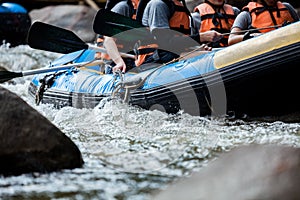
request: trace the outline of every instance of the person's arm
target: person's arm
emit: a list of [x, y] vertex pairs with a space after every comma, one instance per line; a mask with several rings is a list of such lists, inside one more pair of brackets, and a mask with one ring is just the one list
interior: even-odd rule
[[193, 27], [195, 28], [195, 32], [198, 33], [200, 29], [201, 19], [199, 12], [194, 12], [192, 13], [191, 14], [191, 15], [193, 19], [193, 24], [194, 22]]
[[224, 36], [220, 33], [214, 30], [209, 30], [211, 31], [200, 32], [200, 42], [203, 43], [207, 43], [216, 42], [222, 39], [223, 37]]
[[231, 34], [229, 35], [228, 42], [229, 45], [232, 45], [237, 43], [243, 41], [244, 37], [244, 33], [238, 33], [243, 30], [247, 30], [250, 27], [251, 23], [251, 17], [249, 13], [250, 12], [243, 11], [237, 16], [235, 20], [231, 30]]
[[236, 34], [241, 31], [243, 30], [237, 27], [234, 28], [232, 28], [231, 33], [235, 33], [234, 34], [230, 34], [229, 37], [228, 41], [228, 45], [232, 45], [240, 42], [243, 41], [244, 37], [244, 34], [240, 33], [242, 34]]
[[216, 42], [222, 39], [223, 38], [222, 34], [218, 32], [213, 30], [204, 32], [199, 32], [201, 25], [201, 19], [200, 14], [199, 12], [195, 12], [193, 13], [192, 14], [193, 20], [195, 24], [194, 26], [196, 27], [199, 34], [200, 39], [199, 40], [200, 43], [205, 43]]
[[105, 48], [107, 51], [107, 53], [116, 65], [113, 68], [114, 73], [115, 71], [120, 70], [125, 73], [126, 69], [126, 65], [119, 52], [116, 44], [114, 39], [110, 37], [104, 36], [104, 42], [103, 44]]
[[111, 10], [112, 12], [117, 13], [121, 15], [126, 16], [131, 18], [134, 13], [134, 9], [129, 6], [127, 2], [127, 0], [123, 0], [119, 2], [115, 5], [114, 6]]
[[234, 15], [236, 16], [241, 12], [239, 8], [233, 6]]
[[185, 51], [184, 47], [185, 48], [196, 46], [198, 46], [200, 42], [199, 34], [197, 33], [196, 35], [190, 36], [185, 35], [178, 32], [170, 29], [169, 24], [169, 19], [171, 15], [170, 11], [167, 5], [161, 0], [151, 0], [147, 5], [145, 9], [142, 21], [143, 25], [149, 27], [151, 32], [156, 39], [156, 41], [159, 46], [159, 48], [180, 55], [181, 52]]

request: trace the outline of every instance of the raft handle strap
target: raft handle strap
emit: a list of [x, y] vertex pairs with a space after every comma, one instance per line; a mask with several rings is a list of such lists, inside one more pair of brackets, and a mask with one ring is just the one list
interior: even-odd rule
[[181, 56], [170, 61], [159, 66], [155, 69], [147, 74], [144, 78], [140, 77], [136, 78], [130, 78], [125, 81], [124, 80], [124, 73], [120, 72], [122, 71], [118, 71], [117, 70], [116, 75], [120, 77], [120, 82], [118, 83], [113, 91], [111, 96], [114, 98], [115, 97], [117, 93], [119, 93], [121, 89], [125, 90], [124, 96], [123, 98], [123, 102], [128, 103], [129, 98], [130, 94], [130, 91], [138, 88], [142, 86], [150, 75], [151, 75], [159, 69], [169, 64], [179, 61], [184, 58], [193, 53], [199, 50], [204, 48], [206, 45], [207, 44], [203, 44], [199, 46], [191, 51], [188, 52]]

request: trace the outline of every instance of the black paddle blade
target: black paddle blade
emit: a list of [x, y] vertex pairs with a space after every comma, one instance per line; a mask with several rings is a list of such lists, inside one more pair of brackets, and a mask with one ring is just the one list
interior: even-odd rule
[[[138, 21], [134, 20], [130, 18], [113, 12], [105, 9], [100, 9], [97, 13], [94, 19], [93, 28], [94, 32], [98, 34], [109, 36], [120, 37], [117, 39], [120, 39], [124, 41], [135, 41], [143, 39], [148, 39], [152, 37], [151, 34], [148, 29], [147, 29]], [[118, 35], [120, 34], [123, 36], [115, 36]]]
[[21, 77], [24, 75], [20, 72], [16, 72], [4, 71], [0, 71], [0, 83], [3, 83], [10, 80], [14, 78]]
[[84, 49], [88, 49], [88, 45], [84, 42], [75, 34], [71, 31], [55, 26], [48, 24], [40, 22], [36, 22], [31, 25], [31, 26], [28, 33], [27, 41], [30, 47], [37, 49], [39, 49], [49, 51], [66, 54]]

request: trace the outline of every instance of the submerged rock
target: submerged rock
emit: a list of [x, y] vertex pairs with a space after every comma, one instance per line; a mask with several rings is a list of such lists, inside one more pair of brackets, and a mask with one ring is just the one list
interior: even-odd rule
[[52, 123], [31, 107], [24, 101], [20, 97], [1, 87], [0, 88], [0, 125], [0, 174], [7, 175], [15, 175], [32, 172], [48, 172], [63, 169], [69, 169], [81, 167], [83, 163], [81, 153], [76, 145], [56, 127]]
[[182, 180], [170, 187], [153, 199], [158, 200], [180, 200], [185, 199], [192, 200], [196, 199], [211, 200], [221, 200], [225, 199], [238, 200], [261, 199], [267, 200], [296, 199], [300, 199], [300, 193], [299, 189], [300, 181], [300, 148], [295, 148], [282, 146], [268, 145], [253, 145], [242, 147], [235, 149], [230, 152], [223, 155], [218, 159], [199, 172], [194, 174], [189, 178]]

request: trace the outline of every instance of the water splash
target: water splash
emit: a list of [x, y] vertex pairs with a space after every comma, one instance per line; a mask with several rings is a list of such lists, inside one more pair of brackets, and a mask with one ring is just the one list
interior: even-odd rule
[[[0, 85], [16, 93], [35, 109], [43, 115], [74, 141], [82, 153], [85, 163], [83, 168], [68, 170], [47, 174], [36, 173], [4, 178], [0, 176], [0, 198], [17, 198], [38, 199], [42, 198], [61, 199], [65, 198], [80, 199], [150, 199], [152, 192], [162, 189], [168, 184], [180, 177], [189, 175], [193, 171], [197, 171], [218, 157], [219, 153], [227, 151], [238, 146], [255, 143], [262, 144], [277, 144], [300, 147], [300, 123], [284, 123], [279, 121], [270, 123], [257, 121], [249, 122], [237, 120], [197, 117], [181, 112], [175, 115], [170, 115], [163, 112], [145, 110], [115, 101], [109, 101], [92, 109], [78, 109], [70, 107], [65, 107], [61, 109], [56, 109], [49, 105], [42, 104], [36, 107], [33, 100], [28, 97], [27, 90], [30, 82], [30, 78], [2, 84]], [[11, 49], [1, 46], [0, 51], [0, 64], [10, 70], [26, 70], [42, 67], [58, 55], [47, 52], [31, 49], [27, 46], [21, 46]]]

